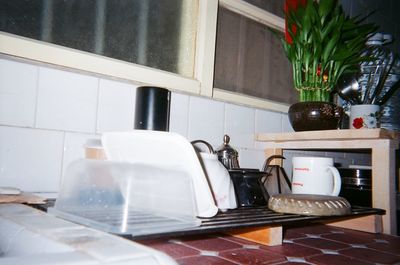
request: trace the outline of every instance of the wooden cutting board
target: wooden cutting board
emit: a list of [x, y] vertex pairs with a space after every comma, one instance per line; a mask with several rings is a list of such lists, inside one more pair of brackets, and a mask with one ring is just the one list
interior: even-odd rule
[[41, 197], [31, 193], [25, 192], [23, 192], [17, 195], [5, 195], [1, 194], [0, 197], [0, 203], [20, 203], [39, 204], [44, 204], [46, 200], [46, 198]]

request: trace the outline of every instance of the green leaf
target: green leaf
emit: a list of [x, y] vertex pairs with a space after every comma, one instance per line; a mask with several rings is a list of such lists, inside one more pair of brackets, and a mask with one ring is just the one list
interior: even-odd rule
[[322, 62], [326, 63], [331, 55], [331, 54], [335, 47], [338, 41], [340, 36], [340, 32], [335, 32], [334, 36], [330, 39], [325, 48], [322, 55]]
[[318, 13], [320, 17], [320, 21], [321, 25], [324, 25], [326, 19], [330, 13], [331, 13], [334, 6], [335, 4], [336, 6], [336, 0], [323, 0], [319, 2]]

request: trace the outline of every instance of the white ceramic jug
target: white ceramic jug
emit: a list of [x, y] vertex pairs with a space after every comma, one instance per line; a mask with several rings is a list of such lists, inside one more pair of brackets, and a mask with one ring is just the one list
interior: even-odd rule
[[217, 206], [221, 211], [225, 211], [229, 209], [237, 208], [236, 196], [235, 195], [234, 186], [228, 171], [224, 166], [218, 159], [217, 153], [215, 154], [211, 145], [205, 141], [201, 140], [197, 140], [192, 142], [193, 145], [200, 143], [204, 144], [209, 148], [209, 153], [205, 152], [198, 152], [205, 172], [208, 178]]
[[201, 152], [200, 155], [207, 175], [212, 188], [213, 193], [217, 204], [217, 206], [220, 210], [224, 211], [228, 209], [233, 209], [237, 207], [233, 183], [232, 182], [228, 171], [222, 164], [218, 159], [217, 155], [203, 152]]

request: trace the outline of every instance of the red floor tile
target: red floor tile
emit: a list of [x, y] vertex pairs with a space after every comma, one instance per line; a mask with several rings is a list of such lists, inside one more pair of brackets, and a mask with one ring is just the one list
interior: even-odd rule
[[248, 265], [259, 264], [269, 264], [281, 262], [285, 261], [287, 259], [281, 255], [275, 254], [271, 252], [259, 249], [237, 249], [235, 250], [220, 252], [219, 256], [237, 263], [242, 264]]
[[366, 233], [360, 234], [349, 234], [347, 233], [343, 234], [329, 234], [320, 236], [323, 238], [349, 244], [367, 244], [372, 243], [374, 242], [374, 238], [370, 236], [371, 234]]
[[375, 237], [375, 241], [384, 240], [388, 242], [389, 244], [398, 246], [400, 250], [400, 236], [393, 236], [382, 234], [376, 234]]
[[383, 264], [400, 264], [400, 238], [386, 235], [367, 233], [327, 226], [317, 225], [317, 226], [287, 229], [284, 234], [284, 243], [280, 246], [271, 247], [255, 243], [247, 240], [225, 235], [217, 235], [184, 237], [173, 240], [164, 239], [156, 240], [142, 240], [138, 242], [159, 250], [171, 256], [180, 264], [201, 264], [229, 265], [233, 264], [240, 265], [263, 264], [301, 264], [302, 261], [314, 264], [346, 264], [357, 265], [378, 263]]
[[324, 265], [342, 265], [346, 264], [353, 265], [365, 265], [369, 264], [370, 265], [374, 263], [371, 263], [359, 260], [344, 256], [340, 255], [336, 255], [324, 254], [323, 255], [319, 255], [307, 258], [306, 260], [312, 263]]
[[327, 234], [328, 233], [337, 232], [342, 233], [342, 231], [341, 229], [330, 226], [324, 225], [310, 225], [308, 226], [293, 228], [288, 229], [287, 231], [293, 232], [304, 235], [304, 236], [308, 234], [315, 235]]
[[226, 260], [219, 257], [205, 256], [197, 256], [195, 257], [191, 257], [179, 259], [175, 260], [181, 265], [237, 265], [237, 263], [234, 263]]
[[294, 231], [296, 230], [290, 229], [289, 230], [285, 230], [283, 233], [283, 235], [284, 239], [289, 240], [300, 238], [302, 238], [306, 237], [306, 235], [302, 233], [298, 232]]
[[391, 254], [400, 256], [400, 244], [392, 243], [386, 242], [388, 243], [376, 242], [375, 243], [367, 244], [366, 246], [369, 248], [374, 249], [379, 251], [391, 253]]
[[339, 251], [339, 253], [348, 257], [358, 258], [359, 259], [368, 261], [373, 263], [386, 264], [391, 264], [400, 263], [400, 256], [396, 256], [388, 253], [385, 253], [367, 248], [350, 248], [352, 249], [347, 249]]
[[171, 243], [167, 241], [137, 241], [137, 242], [145, 245], [165, 253], [175, 259], [185, 257], [199, 255], [200, 251], [194, 249], [187, 246], [181, 244]]
[[280, 262], [275, 264], [278, 265], [304, 265], [308, 263], [300, 262], [286, 261], [288, 262]]
[[350, 245], [321, 238], [305, 238], [301, 239], [297, 239], [292, 242], [310, 247], [321, 249], [334, 250], [343, 249], [349, 247], [350, 247]]
[[260, 248], [265, 249], [274, 253], [278, 253], [287, 257], [305, 257], [313, 255], [322, 254], [322, 252], [321, 251], [314, 248], [312, 248], [292, 243], [285, 243], [279, 246], [266, 247], [262, 247]]
[[183, 244], [193, 247], [200, 250], [221, 251], [233, 249], [242, 248], [242, 244], [239, 244], [222, 238], [216, 237], [195, 237], [197, 238], [188, 239], [184, 239], [182, 240]]

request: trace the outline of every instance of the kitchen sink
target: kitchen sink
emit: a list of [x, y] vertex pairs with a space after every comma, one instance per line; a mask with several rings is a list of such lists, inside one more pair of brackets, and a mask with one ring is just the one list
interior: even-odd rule
[[68, 265], [115, 264], [122, 265], [126, 264], [155, 265], [168, 265], [177, 264], [174, 260], [165, 254], [139, 244], [114, 235], [93, 229], [64, 220], [35, 209], [25, 205], [17, 204], [0, 204], [0, 265], [6, 264], [21, 265], [29, 264], [31, 265], [64, 264]]

